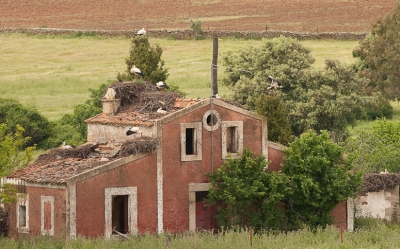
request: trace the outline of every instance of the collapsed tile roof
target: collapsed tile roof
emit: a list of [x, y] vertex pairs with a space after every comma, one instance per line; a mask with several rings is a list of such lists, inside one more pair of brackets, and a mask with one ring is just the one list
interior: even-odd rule
[[[159, 138], [141, 137], [134, 140], [128, 140], [123, 143], [111, 144], [107, 142], [104, 145], [101, 140], [96, 143], [87, 143], [75, 148], [54, 148], [39, 156], [35, 162], [11, 175], [7, 178], [16, 178], [31, 182], [47, 184], [65, 184], [68, 178], [101, 166], [119, 158], [139, 153], [152, 151], [158, 148]], [[157, 109], [161, 107], [169, 113], [179, 110], [204, 100], [197, 98], [186, 99], [178, 93], [172, 92], [166, 92], [159, 90], [153, 84], [146, 82], [139, 84], [131, 82], [117, 82], [110, 85], [109, 88], [113, 88], [116, 93], [115, 99], [121, 99], [121, 105], [116, 113], [110, 114], [102, 113], [86, 120], [85, 123], [90, 124], [130, 125], [147, 126], [154, 126], [153, 121], [165, 116], [165, 114], [157, 113]]]
[[118, 109], [117, 112], [112, 114], [104, 113], [99, 114], [86, 120], [85, 123], [90, 124], [102, 124], [120, 126], [127, 126], [131, 125], [138, 126], [150, 127], [154, 125], [153, 121], [161, 118], [165, 116], [165, 114], [158, 113], [157, 110], [162, 107], [162, 109], [167, 111], [167, 114], [171, 113], [194, 104], [203, 100], [199, 98], [194, 98], [186, 99], [178, 93], [174, 92], [166, 92], [162, 90], [158, 90], [156, 86], [148, 82], [139, 83], [127, 82], [117, 82], [110, 85], [109, 88], [113, 88], [116, 93], [115, 99], [121, 99], [121, 105]]

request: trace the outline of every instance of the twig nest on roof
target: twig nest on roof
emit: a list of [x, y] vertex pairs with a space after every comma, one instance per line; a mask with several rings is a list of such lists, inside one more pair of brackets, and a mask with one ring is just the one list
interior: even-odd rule
[[400, 175], [395, 173], [380, 174], [374, 173], [368, 173], [363, 176], [363, 181], [360, 189], [358, 192], [359, 195], [364, 195], [368, 192], [379, 192], [377, 191], [393, 188], [399, 185], [400, 181]]
[[141, 138], [130, 140], [125, 141], [121, 147], [119, 155], [120, 158], [141, 153], [151, 152], [155, 150], [159, 147], [160, 142], [160, 138], [145, 137], [141, 137]]

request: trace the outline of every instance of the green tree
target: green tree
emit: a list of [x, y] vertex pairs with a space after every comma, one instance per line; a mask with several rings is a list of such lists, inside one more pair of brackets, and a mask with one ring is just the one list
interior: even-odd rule
[[353, 158], [350, 156], [345, 159], [343, 152], [343, 148], [339, 146], [330, 138], [330, 134], [324, 130], [319, 135], [310, 129], [290, 144], [289, 148], [285, 151], [286, 155], [284, 158], [285, 162], [282, 166], [281, 170], [289, 179], [289, 184], [292, 190], [286, 203], [286, 209], [289, 221], [298, 226], [302, 225], [307, 225], [312, 227], [325, 226], [332, 222], [331, 213], [335, 205], [342, 201], [346, 201], [348, 197], [355, 196], [356, 191], [361, 183], [361, 174], [351, 174]]
[[227, 69], [226, 75], [222, 80], [224, 84], [231, 88], [233, 93], [230, 97], [251, 110], [256, 110], [256, 102], [260, 95], [266, 94], [271, 82], [267, 77], [269, 75], [273, 76], [283, 88], [279, 90], [279, 95], [286, 104], [287, 115], [293, 135], [298, 136], [309, 129], [319, 130], [328, 130], [336, 134], [336, 141], [343, 141], [348, 135], [347, 126], [354, 123], [357, 119], [365, 117], [365, 107], [378, 107], [370, 102], [364, 91], [367, 81], [363, 78], [359, 78], [354, 67], [341, 65], [338, 61], [327, 59], [324, 70], [315, 70], [310, 67], [314, 61], [309, 50], [301, 45], [299, 41], [291, 38], [280, 37], [264, 41], [261, 47], [257, 48], [251, 47], [243, 50], [238, 54], [229, 53], [223, 58], [223, 62]]
[[400, 167], [399, 163], [400, 159], [400, 122], [389, 122], [384, 119], [382, 120], [377, 120], [371, 130], [359, 132], [346, 140], [346, 153], [353, 153], [356, 155], [356, 159], [353, 164], [355, 171], [364, 173], [379, 172], [384, 171], [386, 168], [389, 172], [400, 173]]
[[307, 83], [302, 92], [298, 91], [298, 96], [302, 96], [296, 100], [288, 100], [288, 108], [290, 111], [289, 118], [292, 128], [293, 133], [297, 136], [310, 129], [312, 129], [318, 132], [322, 130], [327, 130], [335, 134], [335, 142], [342, 142], [348, 137], [349, 133], [347, 127], [349, 124], [354, 125], [357, 120], [365, 117], [365, 104], [370, 102], [371, 98], [363, 95], [363, 91], [365, 84], [365, 80], [359, 78], [354, 70], [351, 66], [342, 66], [339, 61], [331, 60], [326, 60], [326, 65], [323, 71], [314, 72], [309, 75]]
[[86, 142], [87, 140], [87, 124], [84, 123], [85, 120], [98, 114], [102, 112], [102, 104], [100, 99], [104, 96], [108, 87], [108, 84], [101, 84], [98, 89], [89, 89], [90, 93], [90, 98], [83, 104], [76, 105], [74, 109], [73, 114], [67, 114], [62, 117], [60, 121], [55, 124], [53, 129], [54, 133], [52, 137], [46, 141], [46, 147], [55, 147], [59, 145], [64, 141], [66, 141], [70, 144], [76, 146]]
[[269, 228], [274, 229], [281, 227], [284, 219], [284, 213], [279, 207], [281, 201], [289, 191], [286, 186], [287, 180], [285, 176], [276, 172], [271, 172], [265, 169], [267, 162], [264, 156], [254, 157], [250, 150], [245, 149], [240, 159], [230, 159], [224, 163], [221, 167], [209, 175], [209, 179], [213, 186], [208, 195], [207, 202], [211, 205], [222, 201], [223, 207], [219, 209], [217, 219], [221, 227], [230, 228], [237, 226], [243, 227], [249, 225], [258, 229]]
[[132, 65], [134, 65], [141, 70], [143, 75], [143, 80], [151, 82], [154, 84], [160, 81], [165, 81], [169, 76], [168, 71], [164, 66], [164, 62], [161, 58], [162, 53], [162, 49], [157, 43], [155, 46], [151, 46], [148, 40], [148, 36], [137, 36], [133, 38], [129, 57], [125, 60], [127, 67], [126, 71], [122, 74], [118, 73], [117, 78], [118, 81], [130, 81], [134, 80], [136, 76], [130, 72]]
[[[15, 128], [15, 133], [8, 133], [9, 129], [6, 124], [0, 124], [0, 178], [12, 173], [12, 172], [25, 166], [32, 161], [33, 152], [36, 146], [28, 146], [31, 137], [24, 137], [24, 128], [17, 124]], [[0, 202], [7, 202], [16, 201], [16, 190], [9, 185], [5, 185], [0, 187]]]
[[268, 121], [268, 141], [278, 142], [286, 146], [289, 143], [291, 135], [291, 129], [286, 113], [286, 106], [285, 102], [281, 99], [279, 95], [274, 92], [269, 93], [271, 94], [261, 94], [256, 101], [256, 112], [266, 117]]
[[361, 76], [366, 76], [369, 80], [369, 91], [381, 91], [385, 97], [390, 100], [397, 99], [400, 97], [400, 49], [399, 45], [400, 39], [400, 2], [397, 2], [395, 6], [383, 19], [381, 18], [374, 24], [370, 33], [365, 39], [361, 41], [358, 47], [353, 51], [353, 55], [360, 58], [359, 71]]
[[48, 138], [52, 135], [51, 123], [35, 109], [30, 107], [25, 107], [16, 100], [12, 99], [0, 99], [0, 123], [4, 123], [7, 124], [7, 133], [13, 133], [17, 132], [17, 124], [24, 127], [24, 137], [30, 137], [29, 141], [27, 141], [26, 146], [31, 146], [38, 143], [38, 147], [42, 147], [41, 142]]
[[283, 86], [281, 90], [285, 95], [284, 99], [297, 99], [297, 93], [293, 91], [299, 87], [302, 88], [306, 85], [307, 81], [305, 77], [306, 70], [310, 68], [314, 60], [311, 55], [311, 51], [300, 44], [298, 40], [281, 36], [280, 38], [265, 39], [261, 47], [249, 47], [236, 54], [229, 52], [223, 58], [223, 63], [226, 68], [225, 76], [222, 80], [223, 83], [232, 89], [233, 93], [231, 98], [239, 102], [250, 110], [255, 110], [255, 102], [259, 95], [267, 92], [267, 88], [270, 84], [270, 80], [266, 78], [270, 75], [278, 80], [279, 84]]

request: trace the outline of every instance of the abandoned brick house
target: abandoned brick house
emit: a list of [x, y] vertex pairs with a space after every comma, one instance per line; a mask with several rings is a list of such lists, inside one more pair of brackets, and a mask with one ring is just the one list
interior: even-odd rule
[[[232, 102], [218, 98], [196, 99], [183, 99], [179, 94], [161, 91], [151, 84], [136, 84], [124, 82], [112, 84], [102, 100], [104, 112], [84, 121], [88, 124], [87, 143], [76, 148], [55, 148], [40, 156], [35, 162], [7, 178], [6, 182], [16, 185], [21, 195], [17, 203], [6, 205], [6, 210], [9, 214], [9, 236], [14, 236], [18, 233], [27, 233], [33, 236], [41, 234], [60, 236], [110, 237], [116, 231], [126, 234], [160, 233], [164, 231], [177, 232], [190, 230], [194, 231], [199, 228], [209, 229], [216, 226], [213, 216], [216, 210], [204, 205], [202, 200], [211, 186], [208, 180], [207, 174], [220, 167], [228, 157], [238, 158], [245, 147], [251, 149], [255, 155], [263, 154], [272, 162], [269, 166], [271, 170], [278, 170], [283, 157], [282, 146], [267, 141], [267, 118], [246, 110]], [[338, 206], [334, 212], [337, 221], [347, 223], [346, 204]], [[136, 127], [134, 134], [127, 136], [127, 131], [132, 127]]]

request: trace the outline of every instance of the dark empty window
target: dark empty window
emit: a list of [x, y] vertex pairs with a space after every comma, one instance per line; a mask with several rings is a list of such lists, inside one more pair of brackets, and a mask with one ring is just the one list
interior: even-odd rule
[[186, 128], [186, 155], [195, 155], [196, 153], [196, 139], [195, 128]]
[[196, 202], [203, 202], [204, 199], [208, 197], [208, 195], [209, 191], [197, 191], [199, 192], [195, 192], [196, 196]]
[[129, 230], [128, 225], [128, 195], [116, 195], [118, 196], [113, 196], [112, 203], [112, 229], [124, 234], [127, 234]]
[[213, 126], [217, 124], [218, 122], [218, 118], [213, 114], [209, 114], [211, 115], [208, 115], [206, 120], [208, 125], [212, 127]]
[[232, 153], [237, 153], [238, 151], [238, 140], [237, 131], [237, 127], [227, 127], [227, 139], [226, 144], [227, 148], [227, 152]]

